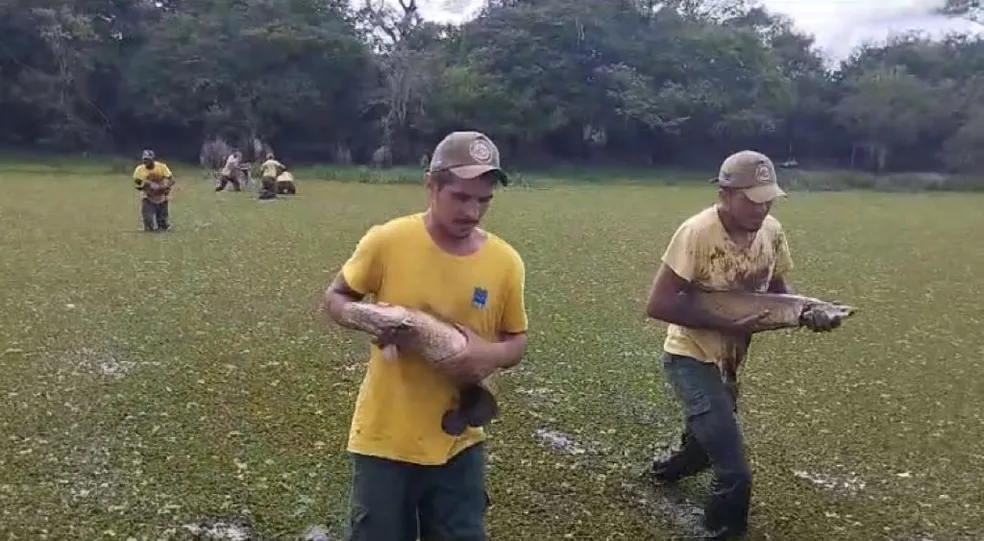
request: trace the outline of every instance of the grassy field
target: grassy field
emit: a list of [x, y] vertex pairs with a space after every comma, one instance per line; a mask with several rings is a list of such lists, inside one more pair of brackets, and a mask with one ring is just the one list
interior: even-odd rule
[[[166, 235], [139, 234], [137, 197], [125, 172], [72, 175], [41, 168], [0, 172], [0, 368], [0, 537], [7, 539], [189, 539], [188, 525], [220, 517], [246, 517], [259, 539], [295, 539], [314, 523], [341, 532], [350, 466], [342, 449], [368, 346], [363, 338], [328, 326], [314, 313], [321, 291], [367, 226], [425, 204], [422, 186], [304, 181], [296, 198], [262, 205], [246, 194], [216, 194], [202, 177], [186, 176], [171, 205], [175, 231]], [[980, 195], [839, 193], [795, 195], [775, 208], [788, 231], [796, 265], [792, 285], [805, 292], [858, 305], [859, 315], [831, 335], [784, 331], [758, 337], [743, 376], [743, 420], [755, 475], [752, 540], [951, 540], [984, 538], [984, 435], [981, 325], [984, 270]], [[634, 482], [655, 447], [676, 438], [680, 417], [659, 370], [663, 329], [642, 317], [645, 295], [662, 249], [679, 221], [711, 201], [710, 188], [550, 184], [549, 189], [504, 191], [497, 197], [487, 225], [517, 247], [526, 259], [532, 340], [525, 363], [499, 381], [503, 414], [490, 430], [491, 536], [496, 540], [678, 539], [686, 530], [655, 496], [641, 503]], [[567, 435], [578, 450], [552, 445], [544, 430]], [[706, 477], [686, 485], [695, 502], [703, 496]]]

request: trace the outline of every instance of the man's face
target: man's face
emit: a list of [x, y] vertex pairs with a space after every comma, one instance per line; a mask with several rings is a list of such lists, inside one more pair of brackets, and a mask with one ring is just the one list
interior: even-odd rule
[[491, 203], [496, 182], [494, 176], [488, 173], [472, 179], [461, 179], [448, 172], [446, 178], [451, 178], [449, 182], [439, 186], [435, 178], [429, 175], [427, 182], [431, 213], [438, 226], [452, 238], [463, 239], [468, 237], [480, 223]]
[[143, 161], [144, 166], [149, 169], [153, 169], [155, 164], [155, 163], [154, 159], [150, 158], [145, 158]]
[[720, 198], [724, 210], [739, 228], [747, 232], [754, 232], [759, 230], [771, 210], [772, 202], [756, 203], [749, 199], [741, 189], [721, 189]]

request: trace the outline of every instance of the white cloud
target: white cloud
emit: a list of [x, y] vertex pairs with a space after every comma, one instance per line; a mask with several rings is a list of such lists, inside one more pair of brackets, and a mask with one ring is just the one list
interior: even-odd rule
[[948, 18], [932, 14], [935, 9], [942, 6], [945, 0], [828, 0], [824, 1], [796, 0], [762, 0], [763, 4], [772, 11], [789, 15], [799, 29], [816, 37], [816, 44], [831, 60], [840, 60], [849, 55], [852, 50], [866, 41], [883, 41], [892, 35], [914, 30], [938, 36], [955, 31], [981, 33], [982, 27], [971, 22]]

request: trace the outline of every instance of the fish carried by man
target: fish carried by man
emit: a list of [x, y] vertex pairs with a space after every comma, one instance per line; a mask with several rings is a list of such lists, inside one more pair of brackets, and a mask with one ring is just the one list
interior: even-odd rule
[[[404, 345], [408, 353], [416, 354], [439, 371], [465, 351], [468, 343], [467, 335], [454, 324], [442, 320], [424, 311], [382, 303], [354, 302], [346, 305], [345, 319], [355, 328], [376, 337], [395, 330], [407, 331], [408, 340]], [[458, 435], [463, 433], [468, 426], [479, 427], [487, 425], [498, 413], [497, 401], [491, 391], [481, 382], [456, 382], [459, 386], [459, 400], [458, 407], [447, 412], [442, 419], [442, 428], [447, 434]], [[385, 345], [382, 354], [387, 361], [395, 362], [399, 353], [395, 345]]]
[[799, 328], [816, 321], [831, 322], [830, 330], [840, 326], [841, 321], [857, 313], [857, 308], [837, 302], [830, 302], [807, 296], [787, 293], [778, 293], [738, 290], [719, 290], [695, 289], [684, 294], [699, 310], [733, 321], [751, 321], [750, 331], [757, 332], [790, 328]]

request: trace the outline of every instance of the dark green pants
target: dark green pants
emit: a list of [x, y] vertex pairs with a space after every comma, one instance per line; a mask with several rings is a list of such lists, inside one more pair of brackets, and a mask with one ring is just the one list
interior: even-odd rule
[[345, 539], [349, 541], [435, 541], [486, 541], [484, 514], [489, 503], [484, 482], [484, 444], [477, 444], [462, 452], [443, 466], [424, 466], [393, 461], [361, 455], [354, 455], [354, 472], [351, 490], [349, 527]]
[[261, 180], [261, 191], [258, 199], [275, 199], [277, 196], [277, 191], [275, 186], [276, 182], [274, 177], [263, 177]]
[[745, 450], [743, 437], [737, 416], [738, 391], [736, 381], [723, 379], [717, 366], [691, 358], [667, 353], [664, 357], [664, 371], [681, 403], [685, 418], [685, 426], [680, 446], [672, 455], [654, 461], [651, 471], [656, 478], [664, 482], [675, 482], [710, 468], [713, 472], [710, 494], [704, 510], [704, 525], [722, 538], [743, 536], [747, 530], [751, 496], [752, 474]]
[[141, 201], [141, 217], [145, 231], [164, 231], [169, 229], [170, 225], [168, 221], [169, 215], [169, 202], [154, 203], [145, 198]]

